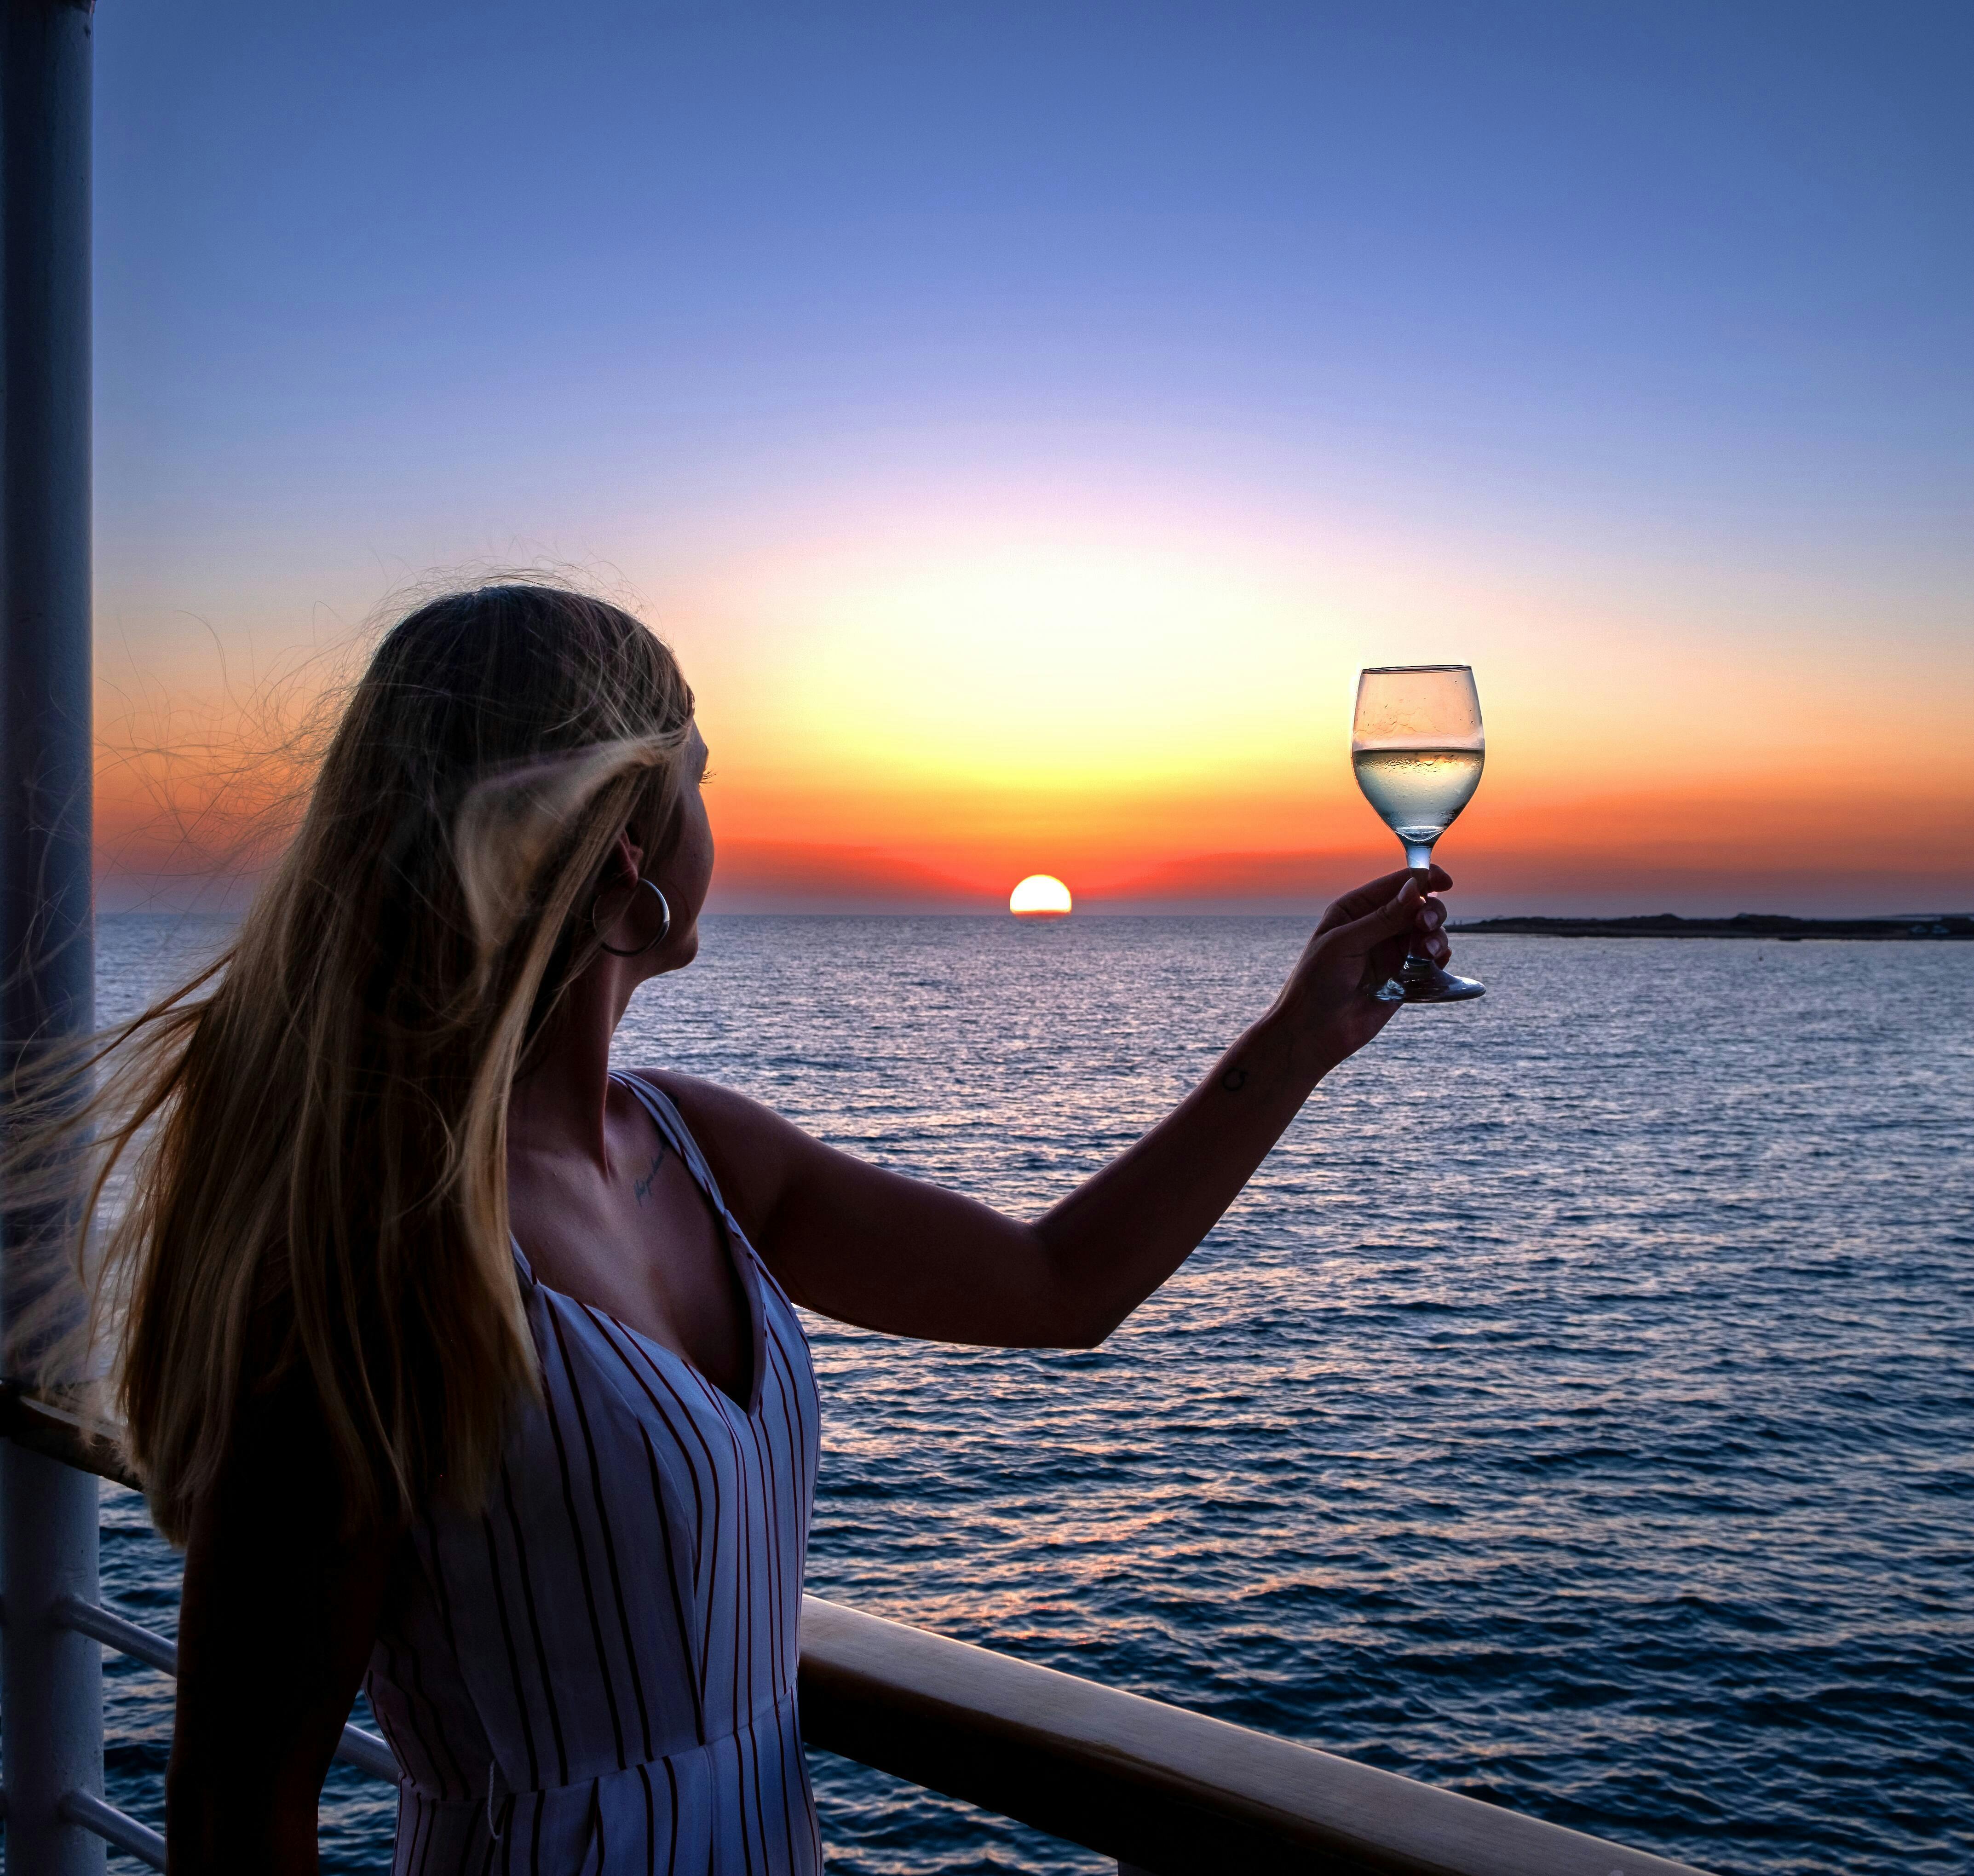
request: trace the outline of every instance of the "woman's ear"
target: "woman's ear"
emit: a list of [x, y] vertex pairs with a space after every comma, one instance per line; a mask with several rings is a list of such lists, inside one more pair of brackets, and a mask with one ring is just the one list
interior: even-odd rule
[[628, 828], [618, 835], [612, 851], [611, 869], [625, 884], [634, 885], [641, 876], [644, 857], [644, 848], [636, 836], [636, 829]]

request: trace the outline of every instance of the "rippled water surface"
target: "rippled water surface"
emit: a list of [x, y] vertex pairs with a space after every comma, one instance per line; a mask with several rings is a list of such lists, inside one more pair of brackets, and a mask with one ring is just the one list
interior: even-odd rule
[[[903, 1343], [810, 1319], [825, 1400], [825, 1455], [809, 1586], [816, 1592], [1730, 1873], [1966, 1871], [1974, 1860], [1974, 1058], [1967, 946], [1487, 938], [1465, 943], [1461, 962], [1491, 986], [1480, 1004], [1408, 1012], [1323, 1089], [1202, 1251], [1097, 1353], [1028, 1355]], [[640, 993], [619, 1054], [739, 1085], [836, 1144], [1024, 1214], [1036, 1213], [1151, 1123], [1274, 995], [1303, 935], [1289, 921], [1078, 918], [1038, 929], [993, 920], [711, 919], [699, 965]], [[1100, 1860], [818, 1753], [812, 1756], [832, 1869], [864, 1876], [1107, 1869]], [[113, 1666], [113, 1796], [155, 1818], [169, 1709], [157, 1676]], [[130, 1494], [106, 1497], [105, 1589], [126, 1607], [169, 1628], [177, 1573]], [[379, 1868], [390, 1842], [387, 1794], [339, 1767], [325, 1810], [325, 1868]], [[169, 927], [130, 919], [103, 925], [104, 1015], [156, 977]]]

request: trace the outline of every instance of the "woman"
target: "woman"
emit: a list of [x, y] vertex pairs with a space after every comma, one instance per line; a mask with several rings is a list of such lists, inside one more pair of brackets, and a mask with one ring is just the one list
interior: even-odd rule
[[114, 1307], [118, 1404], [160, 1529], [187, 1546], [168, 1835], [175, 1872], [313, 1870], [319, 1791], [356, 1689], [364, 1683], [403, 1769], [396, 1869], [809, 1872], [821, 1865], [794, 1706], [803, 1558], [818, 1445], [814, 1379], [793, 1304], [886, 1333], [965, 1343], [1085, 1348], [1098, 1343], [1197, 1246], [1324, 1074], [1378, 1033], [1393, 1008], [1375, 997], [1414, 933], [1443, 962], [1442, 911], [1405, 874], [1375, 881], [1330, 908], [1276, 1003], [1150, 1134], [1032, 1223], [838, 1153], [741, 1094], [657, 1069], [612, 1072], [611, 1036], [638, 985], [691, 962], [713, 862], [691, 695], [667, 650], [628, 614], [576, 593], [515, 584], [449, 595], [415, 611], [387, 635], [347, 707], [294, 842], [215, 971], [133, 1025], [112, 1054], [110, 1159], [130, 1150], [136, 1177], [94, 1281], [100, 1305]]

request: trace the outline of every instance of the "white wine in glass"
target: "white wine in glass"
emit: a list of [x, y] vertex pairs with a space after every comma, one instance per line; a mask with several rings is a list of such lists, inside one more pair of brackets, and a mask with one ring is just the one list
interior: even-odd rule
[[[1365, 667], [1359, 677], [1352, 743], [1353, 768], [1362, 793], [1405, 845], [1407, 866], [1417, 872], [1430, 869], [1433, 846], [1472, 798], [1485, 763], [1481, 713], [1471, 668], [1464, 665]], [[1485, 994], [1479, 982], [1448, 973], [1428, 957], [1414, 953], [1379, 994], [1387, 1001], [1429, 1003], [1467, 1000]]]

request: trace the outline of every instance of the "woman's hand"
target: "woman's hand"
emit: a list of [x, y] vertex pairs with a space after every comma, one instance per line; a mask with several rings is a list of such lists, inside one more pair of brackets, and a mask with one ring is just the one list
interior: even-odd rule
[[[1325, 1073], [1374, 1038], [1400, 1005], [1379, 999], [1377, 991], [1395, 975], [1408, 950], [1415, 948], [1443, 968], [1451, 953], [1443, 931], [1444, 906], [1421, 892], [1418, 874], [1403, 870], [1372, 881], [1337, 900], [1326, 910], [1276, 1005], [1313, 1052], [1319, 1074]], [[1452, 884], [1451, 876], [1435, 864], [1428, 874], [1431, 890], [1442, 890]]]

